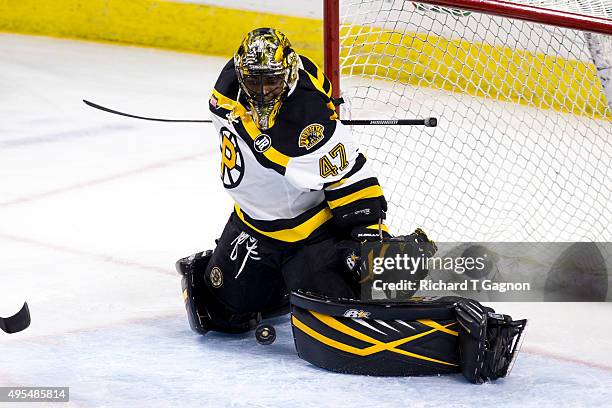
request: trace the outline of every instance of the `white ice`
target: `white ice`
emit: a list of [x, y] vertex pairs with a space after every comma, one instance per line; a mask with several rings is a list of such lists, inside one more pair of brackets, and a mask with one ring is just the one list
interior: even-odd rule
[[0, 386], [70, 386], [71, 406], [149, 407], [176, 406], [194, 407], [405, 406], [506, 407], [609, 406], [612, 395], [612, 304], [498, 304], [498, 310], [531, 320], [530, 331], [511, 377], [479, 387], [467, 383], [460, 375], [418, 378], [380, 378], [335, 374], [314, 367], [297, 358], [287, 316], [275, 320], [279, 339], [269, 347], [257, 345], [252, 334], [239, 336], [212, 334], [201, 337], [189, 331], [181, 296], [179, 278], [172, 266], [177, 258], [212, 247], [232, 208], [218, 178], [218, 147], [212, 126], [204, 124], [167, 124], [133, 120], [96, 111], [80, 102], [84, 98], [135, 114], [181, 118], [206, 118], [208, 94], [225, 59], [140, 48], [3, 34], [0, 40], [0, 316], [12, 315], [26, 299], [33, 315], [31, 327], [20, 333], [0, 336]]

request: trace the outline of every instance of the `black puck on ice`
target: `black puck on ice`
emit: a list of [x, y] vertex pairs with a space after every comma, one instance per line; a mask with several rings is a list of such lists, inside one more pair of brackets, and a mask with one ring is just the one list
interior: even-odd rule
[[273, 326], [268, 324], [261, 324], [256, 328], [255, 332], [255, 336], [258, 343], [264, 345], [270, 345], [275, 341], [276, 337], [276, 332]]

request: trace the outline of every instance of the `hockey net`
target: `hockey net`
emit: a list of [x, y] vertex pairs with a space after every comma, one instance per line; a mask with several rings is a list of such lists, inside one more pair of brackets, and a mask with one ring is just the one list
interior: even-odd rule
[[[390, 205], [387, 219], [393, 233], [408, 233], [420, 226], [440, 241], [612, 241], [612, 2], [608, 0], [521, 0], [512, 4], [489, 0], [438, 1], [438, 5], [398, 0], [341, 0], [338, 5], [339, 23], [334, 26], [334, 2], [326, 0], [326, 70], [346, 103], [340, 106], [343, 119], [389, 119], [438, 117], [439, 127], [389, 126], [353, 127], [353, 131], [378, 176]], [[520, 3], [529, 6], [519, 16], [532, 22], [509, 17]], [[334, 40], [334, 29], [338, 34], [338, 48]]]

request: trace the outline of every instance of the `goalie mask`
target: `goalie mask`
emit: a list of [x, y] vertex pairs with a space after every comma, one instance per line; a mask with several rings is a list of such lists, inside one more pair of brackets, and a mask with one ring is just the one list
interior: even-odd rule
[[285, 35], [277, 30], [266, 28], [259, 28], [248, 33], [234, 56], [235, 67], [241, 90], [245, 95], [255, 122], [260, 129], [264, 130], [273, 126], [277, 115], [284, 100], [295, 85], [298, 77], [299, 58], [296, 52], [292, 50], [290, 42]]

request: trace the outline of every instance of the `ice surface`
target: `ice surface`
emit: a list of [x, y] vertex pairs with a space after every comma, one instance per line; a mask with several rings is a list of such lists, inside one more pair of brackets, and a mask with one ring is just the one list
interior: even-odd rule
[[279, 339], [271, 346], [260, 346], [254, 340], [252, 334], [239, 336], [213, 334], [202, 337], [195, 336], [187, 327], [181, 314], [128, 321], [123, 324], [11, 343], [11, 351], [4, 359], [2, 370], [12, 382], [22, 384], [71, 385], [71, 402], [85, 406], [127, 406], [128, 401], [138, 406], [249, 407], [308, 407], [319, 406], [323, 407], [450, 406], [456, 407], [489, 406], [513, 407], [518, 406], [554, 407], [561, 406], [606, 406], [611, 395], [612, 379], [610, 371], [532, 354], [521, 355], [511, 376], [495, 383], [478, 386], [467, 383], [461, 375], [413, 378], [380, 378], [330, 373], [312, 366], [296, 357], [288, 321], [276, 319]]
[[608, 304], [505, 304], [496, 307], [518, 318], [529, 317], [531, 322], [524, 349], [510, 378], [478, 387], [466, 383], [461, 376], [417, 378], [376, 378], [328, 373], [297, 358], [287, 317], [275, 319], [279, 339], [269, 347], [258, 346], [251, 334], [239, 336], [212, 334], [200, 338], [188, 330], [174, 260], [196, 251], [212, 247], [231, 210], [231, 201], [223, 192], [218, 177], [216, 136], [211, 125], [153, 123], [114, 116], [88, 108], [80, 100], [84, 98], [121, 110], [149, 116], [196, 118], [207, 117], [207, 97], [224, 59], [148, 49], [4, 34], [0, 36], [0, 316], [12, 315], [26, 299], [32, 312], [32, 326], [22, 333], [0, 336], [0, 386], [71, 386], [71, 406], [151, 407], [176, 406], [212, 407], [387, 406], [524, 406], [607, 406], [612, 397], [612, 306]]

